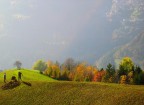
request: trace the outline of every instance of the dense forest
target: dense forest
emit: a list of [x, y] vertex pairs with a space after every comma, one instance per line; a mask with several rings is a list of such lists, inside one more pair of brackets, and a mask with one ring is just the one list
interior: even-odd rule
[[131, 58], [129, 57], [124, 57], [121, 61], [119, 65], [119, 67], [117, 70], [113, 65], [109, 63], [106, 68], [103, 68], [99, 69], [95, 66], [93, 66], [85, 62], [77, 62], [75, 61], [71, 58], [66, 59], [64, 63], [62, 64], [61, 65], [58, 61], [54, 62], [51, 61], [45, 62], [43, 60], [39, 60], [34, 63], [33, 68], [35, 70], [40, 70], [40, 73], [57, 80], [73, 81], [77, 81], [84, 82], [84, 81], [102, 82], [116, 83], [125, 84], [135, 84], [137, 85], [144, 84], [144, 72], [139, 66], [135, 65]]

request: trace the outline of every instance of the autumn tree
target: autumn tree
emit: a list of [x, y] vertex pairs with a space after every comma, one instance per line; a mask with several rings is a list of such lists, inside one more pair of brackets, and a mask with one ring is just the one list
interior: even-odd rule
[[57, 79], [61, 78], [60, 77], [60, 69], [58, 65], [54, 64], [52, 66], [52, 78]]
[[85, 63], [81, 62], [83, 63], [78, 64], [76, 67], [75, 74], [74, 81], [84, 81], [86, 75], [85, 71], [86, 73], [86, 67]]
[[47, 68], [47, 64], [42, 60], [39, 60], [35, 62], [32, 68], [35, 70], [38, 70], [43, 71]]
[[72, 71], [75, 67], [76, 63], [75, 62], [72, 58], [67, 58], [69, 59], [66, 59], [62, 66], [64, 67], [62, 68], [65, 68], [70, 71]]
[[60, 70], [59, 63], [58, 62], [54, 63], [51, 61], [49, 61], [45, 64], [47, 64], [47, 68], [45, 69], [44, 74], [54, 79], [60, 79]]
[[127, 76], [126, 75], [122, 75], [120, 78], [120, 84], [126, 84], [127, 82]]
[[132, 72], [134, 68], [134, 64], [130, 57], [124, 57], [120, 63], [119, 68], [118, 74], [120, 78], [121, 75], [128, 75], [128, 74], [131, 70]]
[[[124, 57], [121, 61], [119, 66], [118, 75], [120, 82], [121, 83], [130, 83], [128, 82], [133, 80], [129, 78], [128, 75], [130, 75], [130, 71], [132, 73], [133, 70], [134, 72], [134, 64], [131, 58], [129, 57]], [[131, 75], [132, 75], [132, 74], [131, 73]]]
[[95, 67], [91, 65], [89, 65], [85, 62], [79, 62], [76, 66], [74, 70], [72, 71], [70, 71], [69, 76], [70, 81], [71, 80], [78, 81], [93, 81], [94, 76], [97, 71]]
[[75, 71], [71, 71], [71, 73], [70, 71], [68, 77], [70, 81], [73, 81], [75, 77]]
[[128, 72], [127, 79], [127, 83], [131, 84], [135, 84], [139, 85], [140, 84], [144, 84], [144, 75], [141, 68], [140, 67], [136, 65], [137, 66], [134, 66], [132, 71]]
[[69, 77], [70, 71], [69, 71], [65, 69], [64, 68], [61, 72], [60, 80], [70, 80]]
[[14, 67], [15, 65], [19, 71], [20, 70], [22, 65], [23, 64], [19, 61], [17, 61], [14, 63]]
[[106, 72], [105, 73], [105, 69], [104, 71], [103, 69], [95, 73], [93, 81], [97, 82], [101, 82], [103, 78], [104, 77]]
[[46, 62], [47, 67], [44, 71], [44, 74], [50, 77], [51, 77], [52, 73], [52, 68], [53, 62], [49, 60], [49, 61]]
[[86, 73], [85, 77], [85, 81], [93, 81], [94, 76], [97, 71], [97, 68], [93, 67], [95, 66], [90, 65], [86, 67], [86, 69], [85, 73]]
[[127, 79], [128, 77], [128, 83], [130, 84], [134, 84], [134, 71], [130, 71], [128, 74]]

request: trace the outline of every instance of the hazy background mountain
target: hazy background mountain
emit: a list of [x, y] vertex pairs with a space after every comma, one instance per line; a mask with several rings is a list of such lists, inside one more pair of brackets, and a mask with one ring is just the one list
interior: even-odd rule
[[[71, 57], [77, 60], [85, 60], [92, 64], [97, 60], [99, 65], [103, 65], [101, 64], [98, 59], [103, 59], [100, 57], [104, 55], [108, 52], [111, 53], [110, 51], [114, 52], [113, 49], [115, 48], [120, 49], [118, 48], [133, 40], [133, 38], [140, 34], [143, 28], [143, 0], [130, 0], [126, 1], [122, 0], [121, 1], [115, 0], [93, 0], [89, 1], [85, 0], [73, 0], [69, 1], [63, 0], [59, 1], [47, 0], [2, 0], [0, 2], [0, 68], [3, 69], [13, 67], [13, 63], [17, 60], [20, 60], [23, 64], [24, 67], [30, 68], [35, 61], [39, 59], [49, 60], [50, 59], [54, 61], [57, 60], [62, 63], [66, 58]], [[106, 57], [106, 61], [110, 62], [114, 61]], [[135, 60], [138, 61], [139, 59]], [[107, 62], [103, 63], [106, 64]]]
[[104, 55], [98, 60], [97, 64], [99, 68], [106, 67], [108, 63], [110, 63], [116, 65], [116, 68], [118, 68], [118, 66], [122, 58], [126, 56], [131, 57], [135, 64], [141, 66], [143, 69], [144, 67], [144, 54], [143, 56], [144, 48], [143, 50], [144, 46], [144, 32], [142, 32], [131, 41], [128, 43], [120, 47], [116, 48]]
[[117, 21], [121, 20], [121, 24], [114, 30], [112, 36], [118, 46], [111, 51], [110, 51], [102, 57], [97, 61], [97, 65], [100, 67], [106, 67], [106, 66], [109, 62], [116, 65], [118, 68], [118, 65], [122, 57], [127, 56], [131, 57], [135, 63], [143, 68], [144, 68], [144, 54], [143, 56], [144, 48], [144, 26], [144, 1], [140, 0], [127, 0], [129, 1], [121, 0], [122, 1], [113, 0], [112, 7], [109, 13], [108, 12], [108, 16], [112, 22], [114, 20], [112, 19], [119, 20]]

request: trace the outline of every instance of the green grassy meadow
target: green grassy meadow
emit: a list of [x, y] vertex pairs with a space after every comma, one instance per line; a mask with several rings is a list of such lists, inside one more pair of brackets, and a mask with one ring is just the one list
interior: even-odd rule
[[[32, 85], [31, 87], [24, 84], [21, 84], [20, 86], [10, 90], [4, 90], [0, 89], [0, 105], [144, 105], [144, 86], [124, 85], [105, 83], [84, 82], [71, 82], [57, 81], [47, 77], [34, 70], [24, 70], [20, 71], [23, 73], [23, 78], [21, 78], [25, 81], [29, 81]], [[8, 70], [10, 71], [5, 71], [7, 72], [7, 76], [17, 75], [18, 70]], [[3, 72], [1, 72], [0, 75], [0, 86], [4, 85], [3, 80]]]
[[23, 70], [18, 70], [12, 69], [14, 70], [7, 70], [5, 71], [0, 73], [0, 82], [3, 82], [3, 76], [4, 72], [6, 73], [7, 77], [7, 81], [10, 81], [12, 76], [15, 76], [17, 79], [18, 75], [18, 72], [20, 71], [22, 74], [22, 80], [27, 81], [50, 81], [48, 82], [53, 81], [57, 81], [53, 79], [48, 77], [49, 76], [47, 76], [40, 74], [41, 73], [37, 70], [29, 70], [25, 69]]

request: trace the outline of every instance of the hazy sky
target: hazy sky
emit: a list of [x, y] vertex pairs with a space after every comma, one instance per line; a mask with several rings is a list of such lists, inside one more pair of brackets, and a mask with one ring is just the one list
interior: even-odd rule
[[2, 67], [8, 59], [10, 64], [16, 60], [22, 61], [25, 66], [30, 67], [35, 60], [40, 59], [48, 60], [48, 59], [64, 61], [63, 60], [69, 57], [73, 57], [74, 59], [81, 60], [87, 60], [93, 62], [105, 52], [111, 45], [111, 30], [110, 23], [107, 18], [106, 14], [111, 7], [111, 2], [106, 0], [0, 0], [0, 54], [2, 58], [0, 62]]

